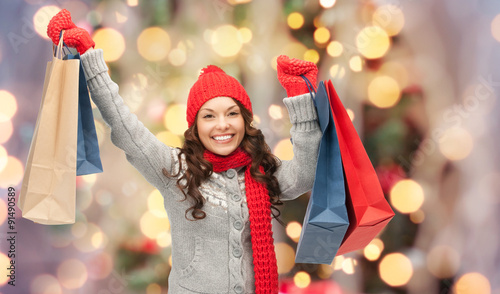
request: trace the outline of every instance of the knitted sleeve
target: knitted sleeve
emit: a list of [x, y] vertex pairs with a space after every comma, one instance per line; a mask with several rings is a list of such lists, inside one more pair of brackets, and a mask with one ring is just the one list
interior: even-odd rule
[[154, 186], [163, 188], [172, 183], [161, 173], [164, 167], [171, 172], [173, 149], [167, 146], [157, 139], [138, 119], [136, 115], [132, 113], [119, 94], [119, 88], [117, 84], [113, 82], [107, 72], [108, 68], [103, 58], [103, 53], [102, 49], [88, 51], [81, 56], [81, 60], [92, 99], [100, 111], [105, 122], [111, 129], [111, 141], [119, 148], [124, 150], [127, 159], [146, 179], [150, 183]]
[[320, 141], [322, 134], [319, 125], [316, 111], [310, 94], [305, 94], [283, 99], [284, 103], [287, 107], [292, 125], [290, 132], [293, 144], [293, 159], [289, 160], [283, 160], [281, 165], [275, 174], [279, 182], [282, 194], [280, 200], [292, 200], [311, 190], [313, 185]]

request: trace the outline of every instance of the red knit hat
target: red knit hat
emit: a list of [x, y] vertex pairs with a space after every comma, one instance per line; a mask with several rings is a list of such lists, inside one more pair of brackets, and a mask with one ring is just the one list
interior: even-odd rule
[[204, 103], [213, 98], [220, 97], [228, 97], [233, 98], [240, 102], [243, 106], [253, 114], [251, 102], [248, 95], [242, 85], [234, 78], [226, 74], [223, 70], [218, 67], [213, 65], [210, 65], [203, 69], [198, 79], [190, 90], [187, 102], [187, 121], [190, 128], [195, 123], [196, 114]]

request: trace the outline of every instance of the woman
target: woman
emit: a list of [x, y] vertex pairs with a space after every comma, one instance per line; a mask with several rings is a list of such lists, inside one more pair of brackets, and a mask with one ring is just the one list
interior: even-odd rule
[[52, 19], [48, 27], [48, 35], [57, 45], [60, 31], [64, 29], [64, 40], [67, 45], [76, 48], [80, 54], [91, 96], [111, 130], [111, 140], [118, 147], [125, 151], [127, 159], [162, 194], [171, 226], [172, 244], [172, 269], [169, 276], [169, 293], [278, 293], [278, 275], [273, 243], [271, 221], [271, 206], [281, 204], [280, 200], [292, 200], [311, 189], [313, 183], [319, 142], [321, 137], [315, 109], [306, 84], [300, 75], [304, 75], [315, 85], [317, 70], [315, 64], [281, 56], [278, 60], [278, 77], [290, 98], [283, 99], [290, 115], [294, 154], [293, 160], [281, 162], [272, 155], [261, 132], [252, 126], [252, 108], [250, 99], [240, 83], [215, 66], [209, 66], [204, 69], [190, 91], [187, 103], [187, 119], [189, 128], [185, 133], [185, 142], [182, 148], [171, 148], [159, 141], [129, 110], [118, 93], [118, 85], [111, 80], [100, 49], [94, 50], [94, 44], [88, 32], [73, 25], [68, 11], [63, 10]]

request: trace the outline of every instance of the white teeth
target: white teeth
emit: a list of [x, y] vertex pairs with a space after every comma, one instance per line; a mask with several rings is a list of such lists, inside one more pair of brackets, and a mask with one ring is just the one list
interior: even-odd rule
[[233, 136], [231, 135], [228, 135], [224, 136], [214, 136], [213, 139], [220, 141], [227, 140], [231, 138]]

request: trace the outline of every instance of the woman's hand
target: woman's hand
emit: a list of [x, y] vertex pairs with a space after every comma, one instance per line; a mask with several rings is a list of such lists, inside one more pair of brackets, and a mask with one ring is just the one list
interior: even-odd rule
[[61, 30], [64, 30], [64, 34], [63, 38], [65, 43], [70, 47], [76, 48], [80, 54], [84, 54], [89, 48], [93, 48], [95, 46], [95, 42], [92, 39], [87, 31], [83, 29], [78, 27], [72, 22], [70, 13], [67, 9], [63, 9], [50, 20], [47, 30], [47, 34], [56, 45], [59, 43], [59, 37]]
[[306, 83], [300, 75], [304, 75], [311, 83], [316, 90], [316, 85], [318, 69], [314, 63], [293, 58], [291, 60], [288, 56], [280, 55], [277, 60], [277, 68], [278, 78], [281, 84], [286, 91], [288, 97], [291, 97], [303, 94], [310, 93]]

